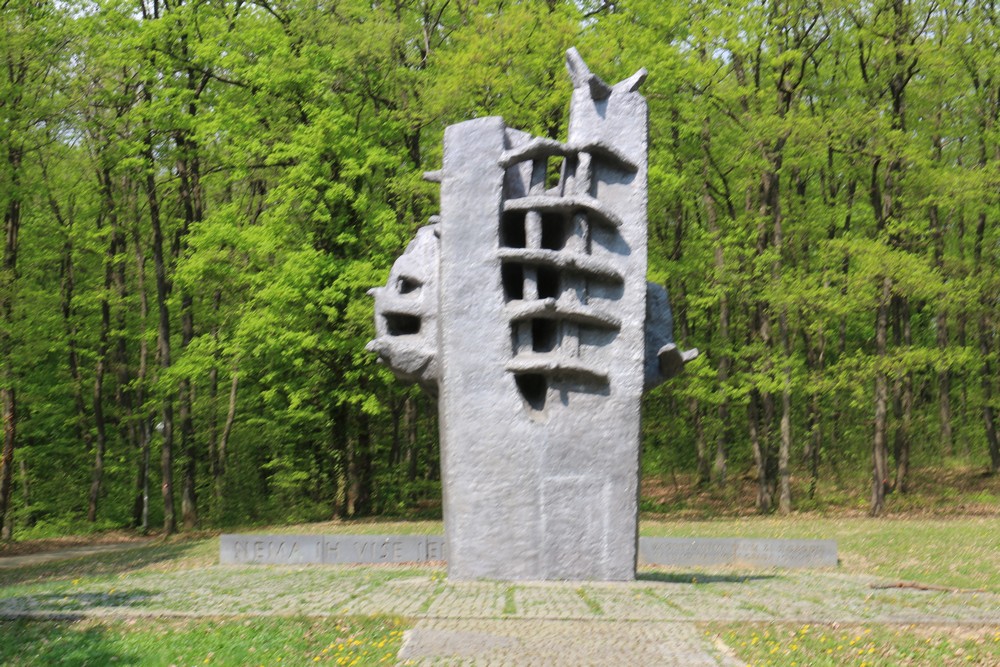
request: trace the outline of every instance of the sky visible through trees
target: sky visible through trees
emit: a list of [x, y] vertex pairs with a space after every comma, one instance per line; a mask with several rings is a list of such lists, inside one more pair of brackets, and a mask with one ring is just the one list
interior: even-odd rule
[[644, 414], [644, 468], [649, 475], [689, 471], [700, 484], [725, 486], [746, 475], [756, 480], [755, 507], [762, 512], [791, 512], [829, 476], [867, 477], [872, 515], [885, 511], [887, 494], [910, 491], [913, 467], [961, 462], [995, 474], [1000, 464], [996, 411], [1000, 410], [1000, 9], [990, 2], [931, 1], [825, 2], [399, 0], [392, 2], [268, 0], [0, 0], [0, 424], [0, 524], [4, 537], [33, 526], [56, 531], [83, 523], [154, 529], [413, 512], [440, 495], [434, 400], [394, 381], [363, 347], [373, 334], [370, 287], [383, 283], [393, 260], [436, 208], [437, 191], [420, 174], [439, 167], [444, 126], [477, 116], [502, 115], [511, 127], [563, 139], [570, 86], [563, 64], [565, 49], [575, 45], [602, 79], [614, 82], [645, 66], [650, 114], [650, 278], [670, 289], [678, 342], [704, 352], [685, 375], [649, 395]]

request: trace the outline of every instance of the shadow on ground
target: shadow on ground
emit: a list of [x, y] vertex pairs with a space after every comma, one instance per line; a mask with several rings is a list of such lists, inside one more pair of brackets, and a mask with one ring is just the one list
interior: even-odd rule
[[103, 608], [133, 608], [144, 607], [157, 594], [144, 590], [131, 590], [122, 592], [102, 593], [84, 592], [67, 594], [47, 593], [13, 597], [0, 600], [0, 619], [5, 613], [5, 609], [15, 610], [19, 613], [28, 612], [48, 618], [57, 618], [61, 620], [74, 620], [76, 614]]
[[635, 578], [639, 581], [652, 581], [664, 583], [690, 584], [695, 585], [713, 583], [748, 583], [752, 581], [775, 579], [776, 575], [717, 574], [711, 574], [703, 572], [638, 572]]
[[141, 663], [137, 656], [116, 649], [113, 640], [105, 628], [99, 625], [79, 625], [79, 620], [43, 621], [21, 619], [10, 621], [0, 621], [0, 634], [4, 638], [0, 645], [0, 665], [44, 665], [59, 664], [82, 665], [135, 665]]
[[142, 568], [159, 563], [173, 561], [192, 555], [201, 545], [200, 540], [173, 544], [145, 545], [118, 551], [94, 554], [66, 560], [47, 562], [10, 569], [0, 570], [0, 587], [29, 583], [39, 583], [54, 580], [79, 578], [103, 575], [111, 575]]

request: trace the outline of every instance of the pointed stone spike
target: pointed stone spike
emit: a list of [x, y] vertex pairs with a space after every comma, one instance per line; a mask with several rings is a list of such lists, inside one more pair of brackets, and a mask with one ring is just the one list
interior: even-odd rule
[[566, 54], [566, 65], [574, 88], [589, 87], [591, 98], [595, 100], [604, 100], [612, 93], [612, 88], [602, 80], [591, 72], [575, 47], [571, 47]]
[[630, 77], [614, 85], [614, 90], [621, 92], [635, 92], [645, 80], [649, 72], [643, 67]]
[[580, 88], [587, 84], [589, 77], [593, 76], [586, 64], [575, 47], [570, 47], [566, 53], [566, 65], [574, 88]]

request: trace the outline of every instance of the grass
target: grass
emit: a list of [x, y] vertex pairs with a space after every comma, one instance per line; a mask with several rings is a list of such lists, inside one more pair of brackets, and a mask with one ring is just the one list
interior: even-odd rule
[[103, 621], [96, 620], [54, 621], [17, 620], [0, 622], [0, 665], [41, 665], [60, 664], [81, 665], [136, 664], [183, 665], [260, 665], [291, 664], [384, 665], [393, 664], [401, 643], [402, 625], [398, 619], [381, 617], [328, 619], [259, 617], [250, 619], [174, 619]]
[[598, 616], [603, 615], [604, 612], [599, 603], [594, 597], [589, 594], [586, 588], [582, 587], [576, 590], [577, 594], [587, 606], [591, 613]]
[[329, 535], [333, 534], [368, 535], [440, 535], [444, 533], [443, 521], [403, 521], [372, 519], [357, 521], [334, 521], [266, 527], [256, 526], [244, 529], [238, 528], [228, 528], [223, 532], [230, 533], [250, 534], [303, 535], [320, 534]]
[[889, 626], [885, 625], [849, 626], [741, 623], [711, 626], [707, 634], [714, 634], [726, 644], [743, 660], [754, 667], [771, 665], [787, 667], [800, 665], [821, 666], [850, 665], [861, 666], [916, 665], [1000, 665], [1000, 631], [996, 626], [983, 628], [951, 627]]

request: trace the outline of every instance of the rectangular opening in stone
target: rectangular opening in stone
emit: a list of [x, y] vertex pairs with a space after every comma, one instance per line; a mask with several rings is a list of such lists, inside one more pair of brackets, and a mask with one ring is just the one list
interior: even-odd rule
[[419, 333], [421, 325], [421, 319], [415, 315], [397, 314], [385, 314], [386, 325], [389, 335], [394, 336], [413, 335]]
[[548, 161], [546, 172], [546, 181], [545, 186], [547, 191], [560, 185], [562, 178], [564, 159], [553, 156]]
[[558, 271], [552, 267], [538, 266], [536, 276], [538, 295], [539, 299], [550, 298], [558, 298], [560, 293], [560, 276]]
[[526, 247], [525, 216], [525, 211], [507, 211], [503, 216], [501, 226], [501, 245], [505, 247], [522, 248]]
[[547, 382], [545, 376], [538, 374], [524, 374], [515, 376], [515, 382], [522, 396], [531, 408], [539, 411], [544, 409], [547, 392]]
[[541, 246], [543, 249], [556, 250], [560, 250], [565, 247], [566, 239], [566, 224], [564, 216], [561, 213], [555, 212], [542, 213], [541, 222]]
[[501, 277], [506, 300], [519, 300], [523, 299], [524, 287], [524, 276], [523, 267], [519, 264], [504, 264], [501, 269]]
[[554, 320], [544, 319], [532, 319], [532, 350], [535, 352], [549, 352], [556, 348], [558, 341], [558, 322]]

